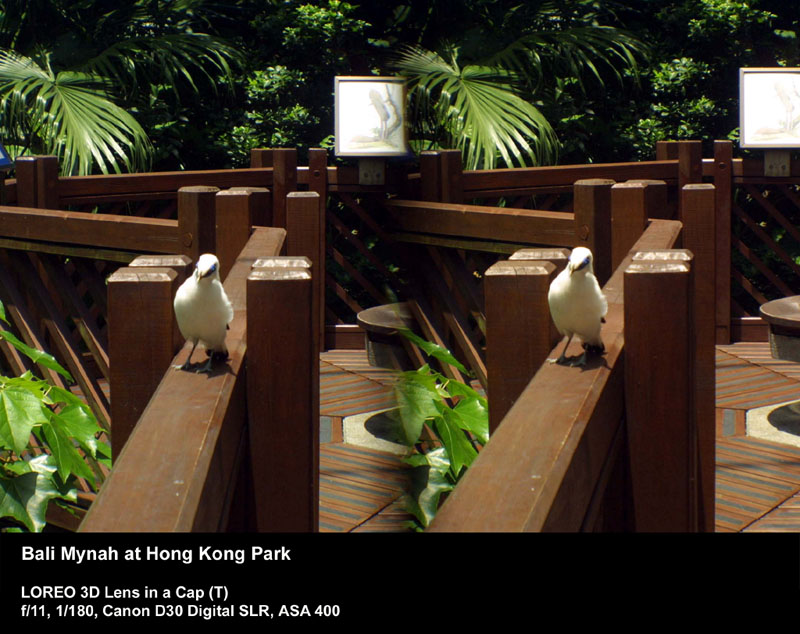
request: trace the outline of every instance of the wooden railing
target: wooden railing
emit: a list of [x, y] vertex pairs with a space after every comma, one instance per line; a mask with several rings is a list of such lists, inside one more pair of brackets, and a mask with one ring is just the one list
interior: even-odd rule
[[[650, 451], [646, 433], [639, 435], [626, 367], [637, 367], [629, 352], [658, 344], [655, 334], [644, 335], [642, 317], [625, 326], [624, 312], [637, 303], [623, 301], [624, 279], [639, 274], [633, 253], [683, 246], [692, 256], [664, 255], [658, 275], [681, 277], [676, 287], [693, 289], [689, 309], [671, 307], [690, 315], [688, 349], [690, 373], [657, 381], [683, 391], [688, 415], [659, 423], [671, 438], [695, 438], [699, 449], [678, 444], [668, 457], [689, 456], [686, 468], [678, 471], [681, 527], [707, 528], [714, 489], [707, 456], [713, 456], [713, 409], [709, 412], [709, 345], [730, 335], [729, 314], [714, 308], [729, 291], [724, 262], [727, 182], [746, 177], [748, 163], [734, 162], [723, 143], [712, 161], [702, 161], [697, 143], [660, 144], [658, 160], [646, 163], [464, 172], [454, 151], [423, 155], [420, 174], [390, 174], [387, 187], [361, 187], [353, 170], [329, 167], [324, 151], [312, 151], [308, 167], [298, 167], [295, 151], [255, 151], [252, 169], [135, 176], [58, 178], [51, 159], [22, 161], [5, 194], [17, 207], [0, 207], [0, 238], [14, 278], [11, 315], [31, 346], [50, 348], [57, 340], [78, 369], [91, 357], [81, 390], [114, 426], [113, 448], [122, 468], [109, 481], [110, 491], [136, 491], [143, 470], [135, 465], [153, 451], [150, 435], [166, 446], [178, 440], [154, 421], [184, 396], [183, 404], [195, 403], [192, 391], [212, 384], [209, 403], [186, 455], [203, 467], [194, 471], [174, 452], [157, 478], [176, 499], [157, 517], [145, 508], [146, 494], [140, 493], [135, 512], [123, 515], [115, 495], [103, 493], [84, 528], [88, 530], [205, 530], [254, 525], [230, 514], [230, 509], [264, 509], [274, 503], [274, 492], [246, 493], [236, 487], [266, 465], [247, 461], [251, 447], [268, 448], [254, 426], [246, 434], [243, 421], [255, 401], [238, 377], [252, 355], [244, 350], [244, 320], [274, 315], [240, 306], [230, 337], [241, 337], [224, 376], [196, 377], [167, 371], [178, 346], [168, 301], [199, 252], [217, 251], [232, 295], [242, 294], [262, 231], [251, 245], [251, 227], [268, 221], [274, 225], [264, 256], [305, 256], [299, 275], [310, 288], [311, 333], [295, 348], [279, 348], [292, 338], [258, 340], [282, 358], [304, 359], [308, 348], [340, 343], [330, 329], [348, 313], [398, 296], [409, 301], [425, 336], [454, 350], [490, 394], [493, 440], [481, 455], [473, 474], [452, 494], [434, 528], [522, 530], [594, 528], [614, 515], [601, 510], [631, 501], [615, 496], [628, 458], [634, 471], [650, 469], [635, 462]], [[596, 272], [610, 299], [605, 364], [583, 371], [542, 363], [558, 338], [546, 317], [546, 288], [572, 246], [587, 245], [594, 251]], [[81, 280], [52, 306], [29, 315], [20, 255], [44, 260], [35, 270], [51, 272], [43, 278], [41, 297], [61, 284], [53, 272], [66, 255]], [[537, 409], [559, 420], [537, 456], [534, 491], [521, 497], [522, 509], [501, 520], [491, 514], [516, 498], [501, 491], [531, 487], [514, 457], [536, 448], [520, 437], [545, 433], [548, 425], [526, 416]], [[287, 524], [270, 525], [257, 510], [259, 528], [308, 531], [313, 523], [313, 502], [301, 497]], [[262, 369], [252, 374], [273, 407], [293, 407], [279, 376]], [[147, 306], [159, 317], [139, 323], [145, 341], [170, 342], [155, 355], [120, 324]], [[28, 327], [44, 315], [56, 315], [69, 305], [77, 307], [68, 324], [54, 323], [43, 337]], [[164, 207], [152, 218], [136, 206], [151, 201], [170, 201], [175, 213]], [[313, 455], [313, 422], [303, 427], [302, 455]], [[134, 259], [141, 252], [184, 256], [180, 259]], [[110, 405], [96, 379], [101, 375], [112, 383]], [[107, 310], [102, 283], [122, 263], [132, 265], [110, 276]], [[267, 461], [286, 470], [286, 452]], [[637, 515], [636, 527], [648, 527], [649, 512]], [[312, 417], [306, 410], [268, 417]], [[314, 472], [313, 458], [307, 458], [303, 482]], [[659, 309], [655, 325], [671, 328]], [[314, 388], [302, 400], [313, 411]], [[540, 394], [565, 394], [562, 404]], [[551, 201], [548, 208], [528, 208], [542, 199]], [[716, 298], [701, 306], [694, 294]], [[138, 289], [126, 296], [123, 290], [130, 281]], [[95, 299], [80, 309], [88, 289]], [[633, 509], [648, 498], [635, 494]], [[537, 310], [519, 309], [534, 301]]]
[[[286, 232], [281, 229], [257, 228], [239, 255], [223, 285], [235, 309], [226, 342], [231, 356], [225, 365], [208, 375], [178, 371], [168, 365], [155, 393], [127, 439], [114, 435], [115, 445], [125, 442], [111, 473], [82, 524], [81, 531], [215, 531], [235, 528], [278, 531], [317, 530], [318, 492], [308, 483], [318, 481], [318, 331], [314, 327], [311, 265], [306, 258], [279, 258]], [[127, 333], [131, 345], [142, 345], [148, 332]], [[188, 342], [169, 365], [182, 364], [192, 347]], [[173, 339], [165, 332], [161, 347], [171, 348]], [[114, 284], [148, 284], [148, 280], [120, 282]], [[132, 370], [141, 366], [119, 359]], [[247, 344], [247, 332], [256, 334]]]
[[[440, 510], [430, 530], [437, 531], [563, 531], [628, 529], [643, 530], [713, 530], [714, 462], [714, 378], [713, 307], [705, 298], [715, 279], [713, 240], [714, 186], [685, 186], [681, 196], [687, 222], [652, 220], [603, 287], [610, 305], [603, 331], [606, 354], [581, 369], [542, 362], [547, 354], [556, 357], [545, 291], [558, 268], [551, 262], [515, 261], [498, 265], [487, 274], [487, 325], [490, 414], [499, 407], [501, 422], [494, 416], [492, 439]], [[512, 384], [499, 371], [514, 354], [514, 372], [521, 379]], [[524, 345], [531, 333], [542, 333], [533, 344]], [[515, 309], [528, 291], [526, 310]], [[533, 377], [527, 386], [519, 387], [526, 376]], [[691, 250], [671, 251], [682, 243]], [[579, 352], [579, 345], [573, 342], [570, 353]]]

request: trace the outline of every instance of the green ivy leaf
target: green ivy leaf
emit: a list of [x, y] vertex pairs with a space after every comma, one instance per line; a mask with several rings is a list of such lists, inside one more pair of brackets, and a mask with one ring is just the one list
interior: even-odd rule
[[24, 451], [28, 444], [33, 427], [48, 422], [41, 400], [28, 390], [19, 386], [5, 386], [0, 392], [0, 443], [9, 448], [19, 455]]
[[6, 330], [0, 330], [0, 336], [36, 363], [42, 366], [52, 370], [62, 375], [70, 382], [73, 380], [70, 374], [57, 362], [53, 356], [45, 352], [34, 349], [25, 344], [10, 332]]
[[425, 377], [412, 372], [403, 374], [395, 387], [395, 393], [398, 404], [400, 419], [407, 444], [411, 446], [418, 441], [425, 421], [439, 414], [435, 403], [439, 399], [434, 387], [432, 392], [427, 379], [433, 381], [432, 377]]
[[447, 477], [450, 465], [444, 448], [439, 448], [426, 454], [413, 456], [414, 462], [418, 463], [416, 468], [412, 469], [412, 493], [404, 498], [403, 505], [406, 510], [414, 515], [423, 527], [428, 527], [438, 509], [441, 495], [452, 490], [453, 486]]
[[457, 422], [460, 428], [471, 432], [483, 446], [487, 443], [489, 438], [489, 424], [488, 411], [484, 399], [478, 398], [465, 398], [460, 400], [453, 409], [453, 413], [457, 416]]
[[51, 421], [59, 426], [65, 434], [75, 439], [92, 457], [96, 457], [97, 451], [97, 441], [96, 434], [101, 431], [94, 416], [81, 405], [73, 404], [67, 405], [56, 414], [52, 414]]
[[435, 358], [441, 362], [451, 365], [470, 377], [472, 373], [466, 368], [445, 348], [436, 344], [423, 339], [407, 329], [401, 329], [397, 331], [420, 348], [426, 354]]
[[458, 478], [463, 467], [469, 466], [477, 455], [477, 452], [458, 424], [457, 416], [450, 409], [446, 408], [442, 412], [442, 417], [434, 420], [434, 424], [437, 434], [442, 440], [451, 464], [451, 473], [454, 479]]
[[83, 458], [66, 432], [59, 424], [56, 418], [49, 424], [41, 427], [58, 469], [59, 476], [65, 481], [73, 474], [84, 478], [94, 485], [94, 474]]
[[30, 472], [25, 474], [11, 478], [0, 477], [0, 517], [11, 517], [22, 523], [31, 531], [40, 532], [45, 525], [45, 517], [48, 503], [51, 499], [63, 497], [55, 486], [51, 478], [40, 473]]

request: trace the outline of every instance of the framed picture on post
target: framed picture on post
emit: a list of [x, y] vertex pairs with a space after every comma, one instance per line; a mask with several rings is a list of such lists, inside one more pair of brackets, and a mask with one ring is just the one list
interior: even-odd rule
[[358, 76], [341, 76], [335, 78], [335, 152], [337, 156], [377, 157], [406, 156], [409, 152], [405, 109], [406, 97], [406, 81], [402, 77]]
[[800, 147], [800, 68], [782, 68], [740, 68], [740, 147], [745, 148], [779, 149]]

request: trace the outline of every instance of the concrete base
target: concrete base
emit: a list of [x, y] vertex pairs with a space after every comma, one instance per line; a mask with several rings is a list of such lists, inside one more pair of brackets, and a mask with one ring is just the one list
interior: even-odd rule
[[753, 437], [773, 442], [800, 447], [800, 401], [792, 401], [790, 402], [753, 409], [747, 412], [746, 423], [747, 435]]

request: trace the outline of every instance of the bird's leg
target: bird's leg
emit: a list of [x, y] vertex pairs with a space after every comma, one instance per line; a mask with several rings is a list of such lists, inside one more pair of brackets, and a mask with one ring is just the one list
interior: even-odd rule
[[183, 365], [176, 365], [172, 367], [177, 370], [188, 370], [190, 366], [190, 361], [199, 340], [195, 339], [193, 346], [188, 357], [186, 361]]
[[208, 359], [205, 365], [201, 368], [197, 370], [196, 369], [196, 373], [210, 373], [212, 369], [212, 362], [214, 358], [214, 354], [210, 354], [212, 355], [209, 355]]
[[561, 355], [556, 359], [551, 359], [547, 360], [551, 363], [564, 364], [566, 363], [566, 351], [572, 339], [573, 335], [571, 334], [568, 338], [566, 344], [563, 349]]

